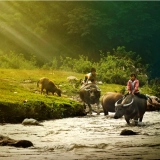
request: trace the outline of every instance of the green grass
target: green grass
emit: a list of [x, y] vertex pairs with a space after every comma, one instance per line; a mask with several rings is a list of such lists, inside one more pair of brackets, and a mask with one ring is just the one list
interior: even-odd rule
[[[54, 71], [53, 73], [48, 70], [26, 70], [4, 69], [0, 69], [0, 122], [21, 122], [25, 118], [35, 118], [40, 120], [47, 119], [59, 118], [71, 116], [82, 115], [82, 108], [79, 102], [74, 101], [69, 98], [75, 93], [77, 94], [77, 89], [72, 86], [66, 79], [71, 73], [69, 71], [68, 73], [60, 71]], [[37, 88], [37, 81], [42, 77], [47, 77], [53, 81], [58, 86], [60, 85], [63, 92], [62, 97], [55, 95], [49, 94], [49, 96], [41, 95], [40, 92], [40, 88]], [[75, 74], [78, 78], [79, 75]]]
[[[55, 71], [37, 69], [35, 70], [27, 70], [5, 69], [0, 69], [0, 123], [9, 122], [15, 123], [20, 122], [25, 118], [34, 118], [38, 120], [51, 119], [78, 116], [84, 115], [82, 103], [74, 100], [79, 100], [79, 90], [80, 86], [72, 84], [67, 81], [67, 77], [72, 75], [79, 79], [83, 79], [85, 75], [82, 74], [57, 70]], [[56, 95], [53, 96], [51, 93], [47, 96], [40, 94], [40, 88], [37, 87], [37, 82], [41, 77], [46, 77], [53, 81], [57, 86], [59, 86], [62, 91], [62, 96], [60, 97]], [[102, 83], [104, 84], [98, 85], [101, 90], [101, 96], [108, 92], [124, 92], [126, 86], [119, 85], [115, 84], [108, 84]], [[141, 88], [142, 93], [152, 94], [152, 91], [146, 86], [143, 88]]]
[[[77, 96], [78, 96], [78, 93], [80, 86], [75, 87], [72, 83], [71, 85], [67, 80], [67, 77], [72, 75], [73, 76], [77, 77], [79, 79], [83, 79], [84, 75], [82, 74], [57, 70], [54, 71], [37, 69], [38, 70], [26, 70], [6, 69], [0, 69], [0, 84], [1, 82], [0, 89], [1, 94], [0, 99], [0, 101], [4, 101], [13, 102], [28, 100], [39, 100], [48, 102], [52, 101], [51, 98], [47, 98], [46, 96], [42, 95], [38, 92], [41, 90], [37, 87], [37, 81], [42, 77], [46, 77], [50, 79], [58, 86], [59, 86], [62, 91], [62, 97], [52, 96], [50, 93], [49, 97], [55, 98], [63, 100], [70, 97]], [[107, 92], [122, 92], [126, 87], [126, 86], [115, 84], [107, 84], [103, 83], [102, 85], [98, 85], [101, 90], [101, 95], [105, 94]], [[152, 92], [149, 88], [145, 86], [146, 87], [140, 88], [142, 93], [144, 93], [151, 94]]]

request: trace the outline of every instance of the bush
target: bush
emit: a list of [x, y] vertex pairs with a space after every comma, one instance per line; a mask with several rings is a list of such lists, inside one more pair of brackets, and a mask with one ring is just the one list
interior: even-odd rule
[[152, 80], [151, 80], [149, 84], [149, 86], [152, 90], [155, 96], [160, 97], [160, 78], [156, 78]]
[[68, 57], [61, 59], [62, 64], [60, 68], [61, 69], [69, 71], [72, 71], [80, 73], [86, 73], [91, 71], [89, 70], [93, 67], [94, 63], [93, 63], [87, 59], [89, 58], [82, 55], [81, 56], [80, 54], [79, 59], [73, 59], [69, 57]]
[[145, 68], [140, 62], [141, 62], [141, 57], [134, 52], [130, 51], [128, 52], [126, 51], [124, 46], [120, 47], [117, 47], [117, 49], [113, 49], [113, 53], [107, 52], [107, 54], [105, 57], [103, 53], [101, 56], [100, 62], [97, 65], [97, 69], [99, 76], [101, 80], [107, 83], [112, 83], [126, 85], [127, 82], [130, 77], [130, 74], [133, 72], [138, 75], [140, 75], [139, 78], [141, 85], [142, 85], [146, 84], [147, 80]]
[[50, 70], [48, 69], [54, 70], [58, 69], [58, 60], [55, 58], [53, 58], [50, 62], [46, 63], [42, 66], [42, 69], [47, 69]]
[[9, 69], [9, 68], [16, 69], [32, 69], [36, 68], [36, 60], [34, 56], [33, 57], [32, 56], [30, 60], [26, 60], [23, 55], [24, 54], [15, 54], [15, 53], [11, 51], [9, 54], [2, 54], [1, 52], [0, 63], [0, 68], [4, 68]]
[[[141, 65], [141, 57], [134, 52], [130, 51], [128, 52], [126, 51], [124, 46], [120, 47], [118, 45], [117, 49], [113, 49], [113, 53], [107, 52], [107, 54], [101, 54], [100, 57], [100, 61], [98, 62], [93, 62], [83, 55], [79, 55], [79, 59], [74, 59], [70, 57], [61, 57], [58, 59], [55, 57], [49, 62], [43, 65], [42, 69], [50, 69], [52, 70], [59, 69], [67, 71], [71, 71], [85, 74], [89, 72], [92, 67], [96, 68], [97, 72], [97, 80], [99, 80], [107, 83], [111, 83], [125, 85], [130, 77], [130, 74], [133, 72], [137, 74], [137, 77], [140, 81], [140, 85], [142, 86], [146, 84], [148, 79], [146, 75], [146, 66]], [[36, 64], [35, 57], [31, 57], [30, 61], [25, 59], [23, 55], [24, 54], [14, 54], [13, 52], [9, 52], [11, 53], [5, 55], [1, 53], [0, 62], [0, 67], [3, 68], [25, 69], [32, 69], [36, 67]]]
[[[93, 62], [87, 59], [89, 58], [82, 55], [80, 55], [78, 59], [74, 59], [70, 57], [61, 57], [60, 62], [61, 64], [60, 69], [67, 71], [72, 71], [80, 73], [85, 73], [83, 74], [90, 72], [90, 69], [93, 67], [97, 69], [97, 80], [99, 80], [107, 83], [111, 83], [125, 85], [130, 77], [130, 74], [133, 72], [137, 74], [140, 81], [140, 85], [142, 86], [147, 83], [147, 78], [145, 73], [145, 69], [141, 69], [143, 68], [141, 62], [140, 64], [141, 58], [137, 55], [136, 57], [136, 53], [131, 51], [127, 52], [123, 46], [121, 47], [117, 47], [117, 49], [113, 49], [113, 53], [107, 52], [107, 55], [101, 54], [101, 57], [99, 62]], [[58, 62], [54, 58], [55, 66]], [[50, 67], [54, 65], [52, 64], [54, 63], [50, 64]]]

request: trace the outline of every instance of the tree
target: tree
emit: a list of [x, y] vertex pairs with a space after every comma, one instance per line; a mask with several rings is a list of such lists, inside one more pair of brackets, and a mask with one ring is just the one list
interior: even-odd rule
[[99, 61], [102, 52], [107, 56], [107, 52], [118, 46], [126, 46], [126, 49], [133, 50], [140, 55], [142, 64], [149, 64], [148, 72], [150, 73], [151, 78], [160, 77], [160, 73], [157, 68], [159, 68], [160, 64], [157, 60], [159, 57], [160, 43], [160, 16], [159, 18], [160, 10], [160, 2], [144, 1], [100, 1], [82, 1], [76, 2], [64, 1], [66, 2], [56, 1], [0, 1], [0, 38], [3, 40], [0, 45], [2, 52], [6, 53], [12, 50], [16, 53], [23, 53], [27, 59], [32, 55], [36, 56], [39, 64], [41, 66], [52, 58], [61, 56], [78, 58], [79, 55], [83, 55], [95, 61]]

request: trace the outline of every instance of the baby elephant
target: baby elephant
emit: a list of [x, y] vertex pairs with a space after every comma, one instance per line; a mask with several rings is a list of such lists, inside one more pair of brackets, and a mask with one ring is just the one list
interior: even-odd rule
[[39, 79], [37, 83], [37, 87], [39, 87], [40, 84], [41, 94], [43, 93], [43, 89], [45, 89], [46, 91], [47, 96], [50, 91], [54, 96], [54, 93], [57, 93], [58, 96], [61, 96], [61, 91], [52, 81], [51, 82], [48, 78], [44, 77], [40, 79]]

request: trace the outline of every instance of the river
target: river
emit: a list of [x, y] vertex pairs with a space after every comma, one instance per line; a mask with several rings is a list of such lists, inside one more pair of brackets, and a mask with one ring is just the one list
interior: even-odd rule
[[[146, 112], [144, 115], [143, 122], [136, 126], [132, 123], [129, 127], [124, 119], [125, 118], [117, 119], [112, 119], [113, 115], [111, 112], [109, 116], [104, 116], [102, 112], [99, 116], [95, 114], [82, 117], [68, 118], [45, 121], [42, 122], [43, 126], [28, 126], [20, 124], [10, 124], [0, 125], [0, 134], [18, 140], [23, 139], [32, 141], [35, 147], [25, 148], [18, 148], [7, 146], [0, 146], [0, 160], [39, 160], [85, 160], [107, 160], [134, 159], [132, 160], [138, 159], [151, 160], [160, 159], [160, 112]], [[120, 134], [123, 129], [130, 129], [138, 133], [138, 135], [122, 136]]]

